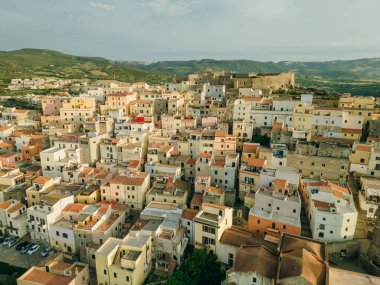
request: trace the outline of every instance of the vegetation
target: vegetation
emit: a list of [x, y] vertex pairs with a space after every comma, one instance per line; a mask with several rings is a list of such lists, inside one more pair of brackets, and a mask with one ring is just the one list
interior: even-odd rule
[[[11, 95], [16, 92], [9, 92], [6, 88], [12, 78], [55, 77], [69, 79], [111, 80], [113, 79], [126, 82], [132, 82], [145, 81], [152, 84], [158, 84], [172, 80], [173, 75], [162, 72], [152, 72], [134, 68], [127, 67], [120, 63], [97, 57], [83, 57], [67, 55], [56, 51], [32, 49], [24, 49], [20, 50], [7, 52], [0, 52], [0, 94]], [[32, 93], [44, 93], [43, 91], [33, 90]], [[18, 90], [16, 93], [21, 94]]]
[[196, 249], [185, 259], [184, 263], [179, 270], [175, 271], [171, 277], [168, 280], [167, 285], [199, 285], [204, 284], [213, 285], [220, 284], [225, 277], [225, 273], [221, 270], [221, 266], [219, 262], [217, 262], [217, 256], [208, 252], [206, 249]]
[[296, 81], [299, 84], [329, 91], [333, 90], [342, 93], [351, 93], [355, 95], [367, 95], [380, 96], [380, 58], [318, 62], [294, 62], [290, 61], [280, 62], [263, 62], [248, 60], [215, 60], [209, 59], [185, 61], [162, 61], [151, 63], [124, 61], [113, 61], [99, 57], [87, 57], [73, 56], [50, 50], [24, 49], [10, 52], [0, 52], [0, 94], [13, 94], [5, 88], [12, 78], [30, 78], [36, 76], [52, 76], [62, 78], [75, 79], [106, 80], [113, 79], [126, 82], [132, 82], [145, 81], [151, 84], [159, 84], [165, 82], [170, 82], [175, 78], [185, 78], [189, 73], [200, 72], [206, 67], [216, 70], [243, 72], [268, 73], [293, 71], [297, 74]]
[[16, 282], [17, 278], [27, 271], [27, 269], [17, 267], [10, 265], [6, 263], [0, 262], [0, 285], [12, 285], [16, 284]]
[[260, 143], [261, 146], [269, 147], [270, 145], [270, 137], [269, 137], [265, 135], [254, 135], [252, 141], [254, 143]]

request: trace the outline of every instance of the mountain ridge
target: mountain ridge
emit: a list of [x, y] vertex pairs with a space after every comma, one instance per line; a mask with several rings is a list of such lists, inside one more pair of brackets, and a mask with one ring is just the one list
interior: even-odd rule
[[176, 60], [170, 61], [158, 61], [154, 62], [119, 60], [112, 60], [101, 57], [93, 57], [70, 55], [62, 52], [46, 49], [25, 48], [13, 51], [0, 51], [0, 85], [5, 86], [11, 78], [37, 76], [54, 76], [66, 78], [113, 79], [132, 82], [141, 81], [157, 84], [173, 80], [173, 77], [184, 78], [190, 73], [200, 72], [206, 67], [217, 70], [244, 72], [270, 73], [292, 71], [296, 73], [296, 82], [303, 85], [334, 90], [341, 93], [348, 92], [359, 95], [363, 94], [368, 95], [380, 96], [380, 57], [344, 60], [320, 61], [259, 61], [242, 59], [230, 60], [205, 59], [181, 61]]

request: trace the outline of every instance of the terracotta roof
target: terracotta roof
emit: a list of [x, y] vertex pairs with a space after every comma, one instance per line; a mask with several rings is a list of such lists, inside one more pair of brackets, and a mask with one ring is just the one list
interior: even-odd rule
[[130, 160], [128, 166], [128, 167], [133, 168], [137, 167], [138, 166], [140, 162], [137, 160]]
[[239, 272], [255, 272], [259, 276], [268, 278], [274, 280], [276, 276], [277, 272], [278, 263], [278, 259], [275, 253], [263, 246], [249, 245], [245, 246], [241, 246], [237, 252], [236, 255], [235, 261], [233, 265], [232, 271]]
[[239, 99], [246, 101], [256, 101], [260, 102], [263, 98], [259, 97], [242, 97]]
[[0, 128], [0, 132], [5, 131], [11, 129], [13, 129], [13, 126], [1, 126]]
[[278, 280], [286, 280], [290, 281], [289, 278], [294, 278], [294, 283], [297, 280], [305, 280], [301, 283], [317, 285], [325, 285], [326, 283], [327, 272], [328, 268], [325, 263], [311, 252], [305, 248], [298, 248], [298, 249], [288, 252], [281, 254], [281, 257], [279, 265]]
[[194, 193], [193, 197], [192, 198], [190, 203], [191, 205], [195, 205], [199, 206], [202, 205], [203, 199], [203, 195], [198, 193]]
[[206, 153], [200, 153], [198, 156], [198, 157], [203, 158], [211, 158], [212, 156], [212, 154]]
[[153, 102], [153, 100], [145, 99], [140, 99], [138, 100], [134, 100], [130, 102], [131, 105], [138, 104], [138, 103], [143, 104], [152, 104]]
[[313, 199], [312, 198], [312, 202], [313, 202], [315, 207], [320, 211], [330, 211], [330, 207], [331, 208], [335, 207], [335, 204], [326, 202]]
[[242, 162], [246, 162], [246, 163], [248, 166], [257, 167], [263, 168], [265, 164], [265, 160], [263, 159], [256, 158], [252, 158], [244, 157], [242, 160]]
[[42, 184], [44, 184], [52, 179], [52, 178], [41, 176], [38, 177], [33, 180], [33, 183]]
[[5, 201], [7, 202], [4, 202], [0, 203], [0, 209], [7, 209], [12, 203]]
[[70, 204], [65, 207], [62, 211], [65, 212], [79, 213], [88, 205], [81, 203], [72, 203], [74, 204]]
[[14, 146], [14, 144], [10, 142], [4, 141], [0, 141], [0, 147], [9, 147]]
[[226, 131], [224, 130], [218, 130], [215, 132], [215, 136], [218, 137], [225, 137], [226, 135]]
[[24, 207], [24, 204], [20, 203], [16, 204], [16, 205], [12, 207], [7, 210], [9, 213], [13, 213]]
[[32, 267], [32, 269], [26, 273], [21, 277], [20, 278], [33, 284], [54, 285], [64, 285], [68, 284], [74, 279], [70, 276], [66, 276], [55, 274], [48, 272], [40, 270], [34, 267]]
[[274, 123], [272, 127], [272, 132], [280, 132], [283, 128], [284, 124], [282, 123]]
[[268, 104], [272, 101], [268, 99], [263, 99], [260, 103], [261, 105]]
[[59, 261], [55, 263], [50, 267], [53, 269], [60, 271], [65, 271], [63, 270], [67, 269], [71, 267], [71, 264]]
[[287, 182], [287, 180], [281, 179], [275, 179], [274, 184], [277, 186], [286, 186]]
[[351, 194], [349, 190], [346, 188], [338, 185], [334, 183], [330, 182], [329, 184], [333, 190], [335, 190], [346, 193], [347, 194]]
[[264, 236], [258, 233], [248, 231], [247, 229], [236, 226], [232, 226], [224, 231], [220, 240], [222, 243], [237, 247], [239, 247], [242, 245], [261, 245], [275, 251], [277, 250], [277, 244], [269, 241], [264, 240]]
[[196, 160], [194, 159], [189, 159], [187, 162], [188, 165], [195, 165], [196, 164]]
[[347, 128], [343, 128], [341, 129], [343, 133], [349, 133], [356, 134], [360, 134], [362, 133], [362, 129], [357, 129]]
[[113, 93], [108, 95], [108, 96], [115, 97], [123, 97], [132, 95], [136, 95], [135, 94], [134, 92], [126, 92], [128, 93], [124, 93], [116, 94], [117, 93], [113, 94]]
[[187, 208], [183, 211], [182, 216], [182, 218], [188, 220], [193, 220], [196, 215], [198, 212], [198, 210], [196, 210]]
[[260, 147], [259, 143], [258, 145], [250, 143], [243, 143], [243, 152], [252, 151], [256, 151], [259, 147], [260, 149]]
[[26, 113], [30, 111], [28, 110], [20, 110], [16, 109], [13, 113], [20, 113], [21, 114], [22, 113]]
[[360, 144], [356, 146], [356, 150], [370, 152], [372, 150], [372, 146], [368, 145], [362, 145]]
[[118, 176], [116, 176], [109, 182], [112, 184], [118, 184], [129, 185], [140, 186], [144, 183], [146, 175], [145, 176], [137, 177]]

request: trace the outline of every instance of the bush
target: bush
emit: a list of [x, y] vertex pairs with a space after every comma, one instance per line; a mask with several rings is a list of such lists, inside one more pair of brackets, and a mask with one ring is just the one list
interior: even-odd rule
[[172, 276], [168, 280], [167, 284], [172, 285], [199, 285], [204, 284], [215, 285], [219, 285], [224, 278], [225, 274], [221, 269], [221, 264], [217, 260], [217, 256], [208, 252], [206, 249], [196, 249], [185, 259], [184, 263], [180, 269], [174, 272]]

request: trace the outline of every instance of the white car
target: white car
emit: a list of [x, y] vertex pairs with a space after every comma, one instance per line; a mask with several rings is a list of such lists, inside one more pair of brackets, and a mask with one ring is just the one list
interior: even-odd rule
[[30, 248], [27, 252], [28, 255], [31, 255], [35, 252], [39, 250], [40, 246], [36, 244], [31, 247]]

